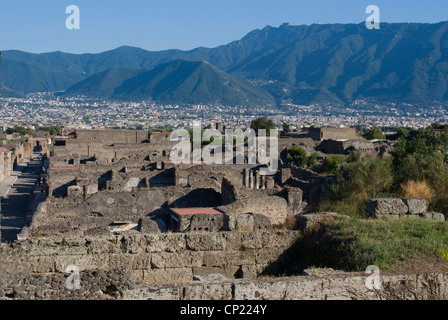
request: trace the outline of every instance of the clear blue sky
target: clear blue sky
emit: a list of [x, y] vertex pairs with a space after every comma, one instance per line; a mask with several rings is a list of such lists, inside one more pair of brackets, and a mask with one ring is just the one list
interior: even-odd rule
[[[136, 46], [149, 50], [160, 50], [173, 48], [187, 50], [201, 46], [213, 47], [239, 39], [254, 29], [261, 29], [267, 25], [278, 26], [285, 22], [295, 25], [322, 23], [361, 23], [368, 16], [365, 12], [367, 6], [373, 4], [381, 8], [381, 22], [436, 22], [448, 20], [448, 0], [254, 0], [86, 0], [2, 0], [0, 7], [0, 50], [15, 49], [38, 53], [42, 52], [59, 51], [78, 53], [94, 53], [109, 50], [124, 45]], [[66, 7], [73, 4], [80, 8], [81, 18], [81, 30], [66, 30], [65, 21], [68, 16], [65, 12]]]

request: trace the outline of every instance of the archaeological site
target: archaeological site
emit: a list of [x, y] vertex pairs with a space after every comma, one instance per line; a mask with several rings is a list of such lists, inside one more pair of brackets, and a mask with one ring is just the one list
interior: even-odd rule
[[[28, 174], [34, 178], [31, 185], [33, 197], [23, 200], [14, 184], [2, 196], [2, 241], [0, 255], [0, 300], [38, 299], [203, 300], [257, 300], [354, 299], [359, 300], [382, 299], [448, 299], [448, 273], [381, 274], [381, 289], [367, 285], [371, 274], [310, 265], [291, 273], [284, 272], [295, 260], [297, 242], [303, 235], [313, 232], [317, 235], [330, 223], [351, 218], [342, 214], [318, 211], [327, 187], [338, 176], [324, 173], [323, 164], [326, 158], [336, 154], [346, 158], [355, 152], [367, 157], [382, 157], [390, 151], [391, 143], [385, 140], [371, 141], [362, 138], [351, 128], [311, 128], [308, 133], [283, 135], [279, 139], [279, 165], [276, 175], [268, 176], [261, 174], [262, 164], [232, 164], [176, 163], [169, 155], [180, 141], [172, 141], [170, 132], [154, 132], [146, 130], [70, 130], [57, 135], [39, 135], [35, 137], [7, 137], [11, 144], [0, 148], [0, 181], [13, 177], [19, 182]], [[398, 220], [407, 217], [445, 221], [445, 215], [428, 211], [425, 199], [403, 198], [372, 199], [366, 206], [365, 218]], [[305, 168], [292, 164], [288, 150], [294, 146], [301, 146], [307, 155], [316, 154], [316, 163]], [[7, 229], [12, 218], [10, 201], [30, 201], [14, 229]], [[35, 169], [29, 173], [31, 163], [35, 163]]]

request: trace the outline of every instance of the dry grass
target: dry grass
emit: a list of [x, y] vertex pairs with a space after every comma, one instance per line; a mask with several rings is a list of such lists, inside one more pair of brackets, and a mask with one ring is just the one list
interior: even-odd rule
[[405, 183], [401, 185], [402, 190], [404, 198], [422, 198], [426, 200], [428, 205], [433, 201], [435, 197], [435, 193], [434, 191], [425, 180], [419, 181], [410, 180]]

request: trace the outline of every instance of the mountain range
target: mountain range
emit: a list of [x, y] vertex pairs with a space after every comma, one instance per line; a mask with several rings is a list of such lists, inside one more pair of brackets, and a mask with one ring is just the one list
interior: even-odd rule
[[59, 52], [35, 54], [12, 50], [4, 52], [2, 64], [3, 81], [8, 93], [53, 92], [60, 91], [62, 95], [74, 95], [81, 94], [118, 99], [152, 99], [159, 102], [189, 103], [216, 102], [226, 104], [272, 104], [287, 100], [299, 104], [322, 103], [349, 103], [357, 99], [369, 99], [377, 101], [400, 101], [422, 103], [448, 100], [448, 22], [434, 23], [382, 23], [380, 30], [368, 30], [364, 24], [319, 24], [296, 26], [285, 24], [277, 28], [269, 26], [252, 31], [240, 40], [214, 48], [198, 48], [190, 51], [170, 50], [154, 52], [132, 47], [123, 47], [97, 54], [71, 54]]

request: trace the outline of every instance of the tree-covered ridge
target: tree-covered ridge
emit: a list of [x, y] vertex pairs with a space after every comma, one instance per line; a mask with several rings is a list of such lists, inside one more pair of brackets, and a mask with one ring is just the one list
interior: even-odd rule
[[164, 63], [181, 59], [196, 61], [205, 61], [242, 80], [256, 80], [277, 99], [290, 99], [296, 103], [346, 103], [359, 99], [371, 99], [387, 101], [408, 101], [424, 103], [431, 101], [446, 101], [448, 97], [448, 21], [434, 24], [382, 23], [380, 30], [368, 30], [364, 24], [336, 24], [301, 26], [282, 25], [278, 28], [270, 27], [254, 30], [240, 40], [214, 48], [198, 48], [190, 51], [172, 50], [152, 52], [130, 47], [121, 47], [104, 53], [78, 55], [59, 52], [40, 54], [34, 54], [17, 51], [5, 51], [3, 59], [3, 73], [6, 87], [21, 92], [63, 91], [74, 84], [95, 74], [113, 68], [150, 69]]

